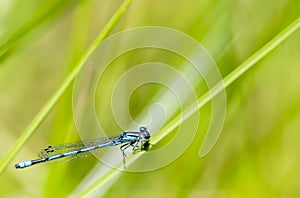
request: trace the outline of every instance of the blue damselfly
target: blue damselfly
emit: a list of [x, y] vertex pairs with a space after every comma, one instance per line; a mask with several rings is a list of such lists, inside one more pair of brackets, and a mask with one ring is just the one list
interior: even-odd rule
[[24, 161], [19, 163], [15, 164], [15, 168], [19, 169], [20, 168], [25, 168], [37, 164], [54, 160], [65, 158], [70, 158], [78, 156], [76, 155], [81, 155], [88, 152], [105, 147], [121, 145], [120, 149], [122, 153], [124, 167], [125, 169], [125, 159], [126, 157], [125, 150], [131, 146], [133, 151], [139, 149], [142, 151], [147, 151], [150, 145], [150, 136], [151, 136], [146, 127], [140, 127], [140, 132], [122, 132], [120, 135], [112, 137], [106, 137], [86, 142], [80, 142], [70, 143], [52, 146], [48, 146], [40, 151], [38, 159]]

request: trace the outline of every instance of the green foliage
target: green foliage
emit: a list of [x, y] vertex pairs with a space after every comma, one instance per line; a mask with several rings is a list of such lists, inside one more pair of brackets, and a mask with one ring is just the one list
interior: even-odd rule
[[[64, 197], [72, 194], [86, 196], [104, 194], [108, 197], [187, 197], [296, 197], [300, 195], [298, 179], [300, 175], [298, 154], [300, 94], [299, 89], [299, 45], [300, 9], [298, 1], [289, 1], [245, 1], [234, 2], [229, 0], [213, 1], [201, 1], [189, 0], [184, 2], [176, 0], [155, 1], [124, 1], [122, 5], [120, 1], [50, 1], [44, 4], [34, 0], [23, 2], [18, 0], [0, 2], [0, 59], [0, 129], [1, 133], [0, 166], [1, 179], [0, 196]], [[224, 78], [228, 98], [227, 115], [221, 137], [212, 151], [203, 159], [198, 158], [198, 150], [210, 119], [209, 93], [199, 85], [198, 101], [201, 114], [198, 133], [189, 148], [174, 163], [154, 171], [135, 174], [109, 169], [103, 177], [95, 178], [91, 173], [98, 161], [93, 158], [57, 165], [42, 165], [22, 170], [14, 169], [13, 164], [21, 160], [34, 158], [39, 150], [47, 145], [74, 141], [78, 139], [73, 119], [72, 104], [72, 83], [79, 70], [100, 42], [111, 32], [118, 32], [128, 28], [146, 25], [164, 26], [174, 28], [186, 33], [202, 43], [215, 59]], [[114, 82], [128, 69], [126, 65], [132, 65], [146, 61], [168, 62], [178, 66], [183, 61], [165, 52], [151, 50], [144, 50], [128, 53], [115, 62], [104, 77], [106, 83], [102, 89], [109, 92]], [[163, 89], [157, 85], [147, 89], [142, 88], [133, 94], [129, 109], [134, 117]], [[156, 147], [164, 146], [172, 136], [174, 131], [182, 122], [177, 114], [153, 138]], [[106, 130], [119, 131], [108, 113], [104, 119]], [[105, 95], [98, 105], [102, 108], [109, 107], [111, 101]], [[219, 92], [216, 86], [212, 91]], [[104, 109], [105, 116], [109, 109]]]

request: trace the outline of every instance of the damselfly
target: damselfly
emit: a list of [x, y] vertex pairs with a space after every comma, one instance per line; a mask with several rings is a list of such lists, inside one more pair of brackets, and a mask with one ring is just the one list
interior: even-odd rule
[[122, 145], [120, 148], [122, 154], [124, 166], [125, 169], [125, 160], [126, 156], [125, 151], [127, 148], [132, 147], [132, 151], [139, 149], [142, 151], [147, 151], [150, 145], [150, 136], [151, 136], [146, 127], [140, 127], [140, 132], [122, 132], [120, 135], [112, 137], [107, 137], [94, 140], [86, 142], [80, 142], [64, 144], [53, 146], [49, 146], [40, 151], [39, 155], [40, 159], [29, 160], [25, 161], [15, 164], [15, 168], [25, 168], [37, 164], [54, 160], [65, 158], [71, 158], [75, 156], [79, 155], [98, 149], [105, 147], [112, 146]]

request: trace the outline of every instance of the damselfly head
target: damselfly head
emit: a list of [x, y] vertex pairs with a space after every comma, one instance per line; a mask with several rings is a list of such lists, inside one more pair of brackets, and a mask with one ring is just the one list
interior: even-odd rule
[[140, 131], [141, 135], [143, 138], [148, 140], [148, 138], [149, 140], [151, 136], [149, 132], [146, 127], [140, 127]]

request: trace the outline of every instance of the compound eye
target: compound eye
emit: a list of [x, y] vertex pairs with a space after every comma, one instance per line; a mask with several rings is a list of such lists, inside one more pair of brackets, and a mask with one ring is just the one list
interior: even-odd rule
[[146, 132], [147, 131], [146, 127], [140, 127], [140, 132]]

